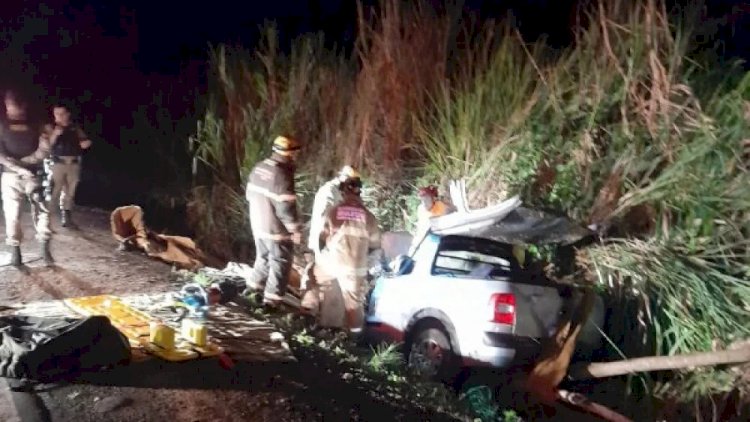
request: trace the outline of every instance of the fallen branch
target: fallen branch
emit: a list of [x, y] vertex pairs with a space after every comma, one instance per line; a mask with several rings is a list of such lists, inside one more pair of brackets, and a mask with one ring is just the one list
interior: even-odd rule
[[573, 368], [570, 374], [574, 379], [600, 378], [645, 372], [680, 369], [696, 367], [745, 363], [750, 361], [750, 346], [744, 346], [738, 349], [671, 356], [661, 356], [630, 359], [612, 362], [592, 363], [586, 366]]

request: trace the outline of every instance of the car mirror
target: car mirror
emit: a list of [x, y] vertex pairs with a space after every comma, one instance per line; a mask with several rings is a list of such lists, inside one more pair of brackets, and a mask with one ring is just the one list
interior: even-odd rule
[[393, 273], [397, 275], [404, 275], [408, 274], [413, 270], [414, 262], [408, 255], [403, 254], [397, 256], [389, 265]]

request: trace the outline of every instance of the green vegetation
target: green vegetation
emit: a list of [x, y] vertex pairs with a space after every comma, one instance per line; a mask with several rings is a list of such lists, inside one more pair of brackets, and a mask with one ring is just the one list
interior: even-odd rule
[[386, 371], [399, 369], [405, 363], [402, 355], [399, 351], [400, 345], [394, 344], [389, 344], [387, 345], [379, 345], [373, 351], [372, 357], [368, 360], [368, 366], [374, 370], [379, 371], [385, 370]]
[[[589, 281], [605, 287], [616, 310], [607, 333], [627, 356], [666, 355], [722, 348], [749, 337], [750, 279], [748, 232], [750, 181], [741, 142], [749, 137], [750, 75], [724, 68], [722, 80], [691, 52], [690, 13], [669, 13], [663, 1], [635, 2], [619, 0], [596, 3], [583, 14], [574, 45], [563, 51], [551, 51], [542, 40], [528, 45], [510, 25], [493, 24], [474, 30], [427, 7], [386, 0], [373, 19], [361, 9], [358, 47], [351, 58], [326, 49], [319, 35], [297, 39], [289, 55], [280, 53], [272, 26], [260, 50], [253, 52], [217, 47], [212, 58], [214, 77], [209, 108], [193, 140], [193, 151], [200, 162], [190, 210], [203, 247], [222, 257], [248, 259], [252, 243], [243, 191], [245, 177], [257, 159], [267, 153], [271, 138], [282, 131], [304, 140], [307, 150], [300, 164], [301, 211], [308, 212], [313, 193], [328, 173], [346, 163], [362, 167], [367, 185], [366, 197], [385, 229], [409, 229], [416, 205], [413, 187], [421, 182], [444, 183], [448, 177], [466, 177], [475, 208], [519, 193], [526, 204], [553, 208], [600, 229], [604, 241], [578, 253], [579, 267]], [[669, 392], [684, 401], [745, 386], [739, 373], [721, 368], [650, 377], [653, 392]]]

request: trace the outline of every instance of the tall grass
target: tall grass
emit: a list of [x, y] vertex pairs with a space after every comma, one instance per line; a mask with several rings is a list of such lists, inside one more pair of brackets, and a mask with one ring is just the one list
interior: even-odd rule
[[[283, 132], [301, 138], [307, 147], [298, 172], [303, 211], [309, 210], [309, 200], [326, 175], [346, 162], [362, 168], [367, 180], [366, 198], [386, 229], [406, 227], [416, 205], [412, 189], [417, 183], [443, 181], [450, 177], [467, 177], [474, 207], [519, 194], [530, 205], [556, 209], [599, 229], [604, 241], [579, 253], [579, 263], [592, 282], [605, 286], [616, 303], [638, 304], [630, 321], [623, 309], [613, 336], [627, 355], [672, 354], [723, 347], [748, 336], [747, 319], [750, 296], [747, 241], [750, 182], [740, 143], [750, 137], [745, 109], [750, 93], [750, 75], [733, 78], [707, 89], [706, 80], [716, 76], [688, 58], [691, 37], [686, 12], [671, 13], [662, 0], [593, 2], [581, 12], [574, 45], [554, 52], [542, 40], [527, 44], [510, 23], [489, 24], [478, 29], [454, 24], [460, 20], [423, 5], [384, 0], [374, 14], [360, 7], [357, 48], [350, 59], [325, 49], [321, 37], [297, 39], [288, 55], [280, 53], [272, 27], [258, 52], [220, 47], [213, 52], [213, 102], [195, 136], [195, 155], [202, 163], [194, 194], [194, 211], [203, 242], [226, 257], [236, 257], [251, 241], [242, 189], [249, 168], [266, 153], [272, 137]], [[696, 375], [687, 372], [669, 380], [695, 393], [716, 391], [717, 380], [726, 380], [727, 372], [708, 370]]]
[[[484, 202], [507, 196], [510, 190], [514, 188], [512, 172], [504, 172], [509, 167], [496, 165], [505, 160], [533, 160], [534, 151], [521, 150], [525, 144], [518, 134], [518, 128], [526, 123], [531, 111], [530, 107], [538, 100], [539, 81], [534, 62], [528, 58], [525, 47], [521, 44], [512, 28], [503, 26], [499, 35], [494, 35], [493, 28], [484, 31], [477, 36], [480, 46], [467, 54], [461, 69], [464, 74], [452, 83], [442, 85], [436, 95], [434, 107], [426, 110], [421, 121], [420, 132], [423, 140], [427, 177], [432, 179], [465, 177], [472, 193], [483, 195]], [[537, 44], [531, 54], [539, 58], [543, 46]], [[497, 181], [489, 185], [488, 180]], [[470, 201], [478, 199], [474, 195]]]
[[438, 15], [424, 2], [415, 2], [410, 7], [397, 0], [386, 0], [381, 2], [379, 12], [374, 19], [366, 20], [362, 5], [358, 7], [359, 29], [356, 53], [360, 66], [356, 79], [348, 127], [351, 137], [345, 147], [349, 162], [386, 176], [403, 169], [404, 161], [412, 156], [415, 148], [414, 115], [427, 105], [428, 95], [436, 89], [444, 79], [447, 60], [447, 45], [450, 23], [447, 17]]
[[[600, 2], [584, 12], [574, 45], [553, 59], [540, 42], [528, 47], [509, 29], [504, 29], [488, 60], [467, 61], [469, 67], [482, 69], [466, 83], [445, 87], [426, 118], [421, 120], [426, 149], [428, 177], [466, 177], [474, 195], [469, 199], [479, 205], [519, 193], [526, 202], [563, 211], [584, 223], [596, 225], [607, 238], [603, 244], [586, 250], [581, 260], [594, 282], [606, 284], [612, 292], [641, 297], [640, 318], [618, 336], [633, 354], [674, 354], [723, 347], [749, 336], [747, 219], [750, 178], [740, 159], [740, 141], [748, 136], [748, 120], [743, 116], [744, 102], [749, 96], [747, 75], [736, 85], [723, 84], [698, 98], [690, 86], [700, 81], [701, 69], [686, 59], [690, 35], [685, 26], [673, 25], [663, 2]], [[726, 380], [724, 371], [715, 371], [716, 379]], [[683, 379], [689, 384], [693, 375], [685, 372]], [[699, 376], [706, 382], [711, 377], [702, 372]]]
[[[305, 144], [305, 154], [312, 158], [301, 163], [299, 175], [321, 174], [338, 163], [336, 150], [328, 147], [340, 136], [339, 129], [345, 120], [350, 80], [345, 60], [341, 55], [325, 49], [322, 34], [307, 36], [296, 41], [289, 55], [280, 54], [276, 29], [268, 24], [260, 49], [255, 52], [221, 46], [213, 49], [211, 57], [212, 78], [211, 103], [192, 140], [194, 155], [200, 164], [194, 189], [191, 211], [200, 241], [213, 253], [224, 259], [248, 259], [251, 253], [252, 238], [244, 195], [244, 184], [253, 165], [270, 152], [270, 143], [275, 136], [283, 134], [297, 138]], [[299, 190], [309, 194], [312, 187], [307, 189], [303, 179]], [[320, 181], [312, 178], [310, 187]]]
[[[428, 95], [442, 79], [447, 58], [444, 46], [447, 38], [448, 23], [423, 2], [404, 10], [397, 0], [388, 0], [377, 12], [359, 7], [360, 28], [356, 51], [352, 58], [326, 49], [322, 34], [306, 36], [294, 41], [289, 54], [280, 52], [275, 26], [268, 25], [261, 45], [256, 52], [222, 46], [212, 49], [211, 102], [204, 119], [199, 124], [192, 143], [194, 154], [203, 174], [198, 175], [190, 208], [199, 239], [206, 249], [225, 259], [248, 259], [252, 240], [243, 193], [243, 185], [252, 166], [268, 152], [272, 138], [283, 133], [300, 138], [305, 148], [298, 170], [298, 191], [301, 195], [301, 211], [307, 211], [315, 191], [325, 177], [347, 163], [361, 168], [368, 182], [366, 200], [374, 209], [402, 210], [413, 209], [415, 205], [402, 200], [405, 195], [394, 198], [392, 189], [410, 193], [411, 186], [402, 181], [414, 173], [410, 139], [414, 139], [414, 116], [426, 105]], [[379, 212], [389, 228], [403, 228], [402, 213]]]

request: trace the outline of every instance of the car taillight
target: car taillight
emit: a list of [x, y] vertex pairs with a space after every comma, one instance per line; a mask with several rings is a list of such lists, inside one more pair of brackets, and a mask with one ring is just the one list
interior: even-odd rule
[[510, 293], [500, 293], [496, 294], [493, 294], [490, 299], [490, 304], [492, 307], [492, 322], [502, 324], [512, 325], [515, 323], [516, 307], [515, 308], [516, 303], [514, 294]]

